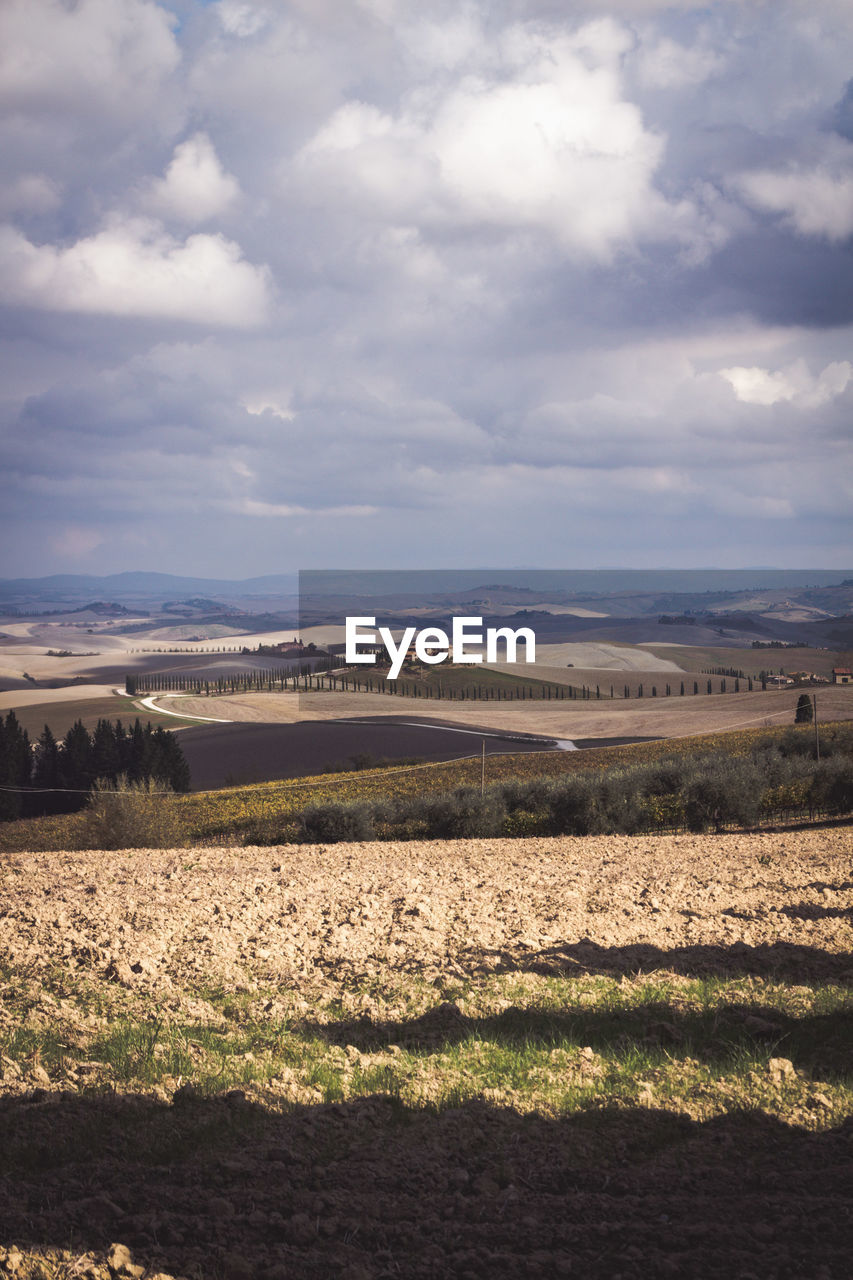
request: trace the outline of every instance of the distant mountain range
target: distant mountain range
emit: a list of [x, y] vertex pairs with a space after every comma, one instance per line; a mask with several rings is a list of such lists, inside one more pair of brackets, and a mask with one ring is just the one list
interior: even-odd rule
[[[684, 592], [798, 589], [841, 584], [844, 579], [853, 580], [853, 570], [761, 568], [739, 569], [654, 569], [538, 570], [534, 569], [309, 570], [301, 573], [302, 583], [326, 594], [361, 592], [368, 595], [420, 591], [494, 590], [498, 586], [519, 589], [601, 594], [656, 591]], [[266, 575], [237, 580], [195, 577], [143, 571], [130, 571], [108, 575], [56, 574], [42, 577], [0, 579], [0, 599], [31, 597], [52, 599], [67, 595], [75, 600], [98, 598], [122, 600], [144, 596], [171, 599], [189, 596], [218, 598], [235, 596], [297, 594], [300, 575], [296, 573]]]
[[158, 614], [215, 615], [270, 615], [287, 614], [288, 626], [298, 604], [303, 623], [324, 621], [338, 614], [433, 612], [513, 613], [513, 607], [566, 613], [584, 603], [578, 614], [611, 619], [691, 614], [701, 615], [746, 612], [791, 623], [824, 620], [853, 613], [853, 570], [791, 570], [758, 568], [729, 570], [532, 570], [528, 569], [308, 571], [259, 576], [242, 580], [200, 578], [138, 571], [103, 576], [67, 574], [0, 580], [0, 613], [24, 615], [73, 612]]
[[105, 576], [62, 574], [36, 578], [0, 579], [0, 607], [22, 609], [34, 608], [39, 612], [62, 607], [78, 607], [93, 599], [107, 599], [125, 605], [147, 606], [202, 597], [229, 604], [246, 599], [295, 597], [298, 590], [297, 574], [270, 575], [238, 581], [178, 576], [164, 573], [133, 571]]

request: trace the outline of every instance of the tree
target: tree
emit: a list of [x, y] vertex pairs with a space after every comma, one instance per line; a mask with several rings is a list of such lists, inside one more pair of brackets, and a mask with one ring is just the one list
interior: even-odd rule
[[[88, 792], [92, 780], [92, 745], [90, 736], [81, 720], [77, 720], [67, 732], [63, 740], [61, 759], [61, 770], [64, 788], [82, 793]], [[81, 796], [80, 805], [84, 802]]]
[[4, 722], [0, 718], [0, 820], [15, 819], [22, 813], [22, 796], [30, 783], [31, 757], [28, 734], [21, 727], [13, 711], [9, 711]]
[[109, 720], [99, 719], [94, 733], [92, 743], [91, 771], [94, 778], [108, 778], [114, 781], [121, 769], [120, 745], [116, 730], [120, 728], [120, 722], [115, 728]]
[[812, 723], [813, 719], [813, 709], [811, 697], [806, 692], [799, 696], [796, 708], [795, 719], [795, 723], [808, 724]]
[[31, 812], [38, 814], [49, 814], [60, 813], [76, 807], [77, 797], [69, 797], [63, 793], [62, 765], [59, 747], [49, 726], [46, 723], [36, 746], [33, 776], [33, 785], [40, 792], [32, 797]]
[[155, 780], [159, 780], [168, 785], [176, 792], [187, 792], [190, 787], [190, 770], [181, 747], [175, 734], [159, 726], [154, 730], [151, 740], [152, 748], [151, 775]]

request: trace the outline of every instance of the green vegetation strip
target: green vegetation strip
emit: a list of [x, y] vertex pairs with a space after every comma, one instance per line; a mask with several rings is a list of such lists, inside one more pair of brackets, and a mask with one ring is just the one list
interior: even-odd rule
[[480, 795], [481, 763], [479, 759], [371, 770], [180, 796], [95, 796], [85, 813], [7, 823], [0, 826], [0, 847], [6, 850], [141, 847], [166, 847], [197, 843], [265, 845], [312, 841], [618, 833], [741, 828], [796, 818], [810, 819], [853, 812], [853, 724], [842, 722], [821, 726], [821, 760], [814, 760], [814, 733], [810, 726], [740, 731], [578, 752], [552, 752], [488, 757], [486, 793]]
[[[112, 998], [58, 976], [53, 986], [62, 1006], [47, 1028], [31, 1025], [33, 1008], [44, 1010], [43, 995], [8, 973], [2, 991], [8, 1024], [0, 1034], [6, 1078], [40, 1067], [46, 1078], [85, 1093], [193, 1090], [202, 1096], [247, 1089], [282, 1106], [337, 1103], [383, 1094], [410, 1107], [439, 1111], [475, 1100], [559, 1117], [607, 1108], [645, 1106], [702, 1119], [755, 1106], [808, 1129], [824, 1129], [840, 1122], [853, 1109], [853, 996], [847, 987], [779, 983], [759, 978], [693, 979], [662, 973], [630, 980], [598, 976], [568, 977], [510, 973], [445, 982], [441, 991], [415, 977], [358, 986], [312, 1004], [309, 1017], [296, 993], [279, 990], [240, 995], [221, 990], [200, 992], [210, 1010], [209, 1020], [191, 1020], [160, 1007], [144, 1015], [109, 1005]], [[12, 1133], [0, 1135], [0, 1142], [15, 1144]], [[81, 1035], [84, 1018], [96, 1026]]]

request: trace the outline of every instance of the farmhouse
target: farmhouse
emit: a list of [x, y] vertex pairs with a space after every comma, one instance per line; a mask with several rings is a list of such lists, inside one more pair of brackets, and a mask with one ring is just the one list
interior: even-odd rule
[[853, 683], [853, 671], [849, 668], [834, 668], [832, 673], [833, 677], [833, 684], [842, 685]]

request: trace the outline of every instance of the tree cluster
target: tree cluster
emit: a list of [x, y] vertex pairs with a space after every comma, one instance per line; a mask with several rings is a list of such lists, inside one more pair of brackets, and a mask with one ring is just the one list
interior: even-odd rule
[[103, 780], [114, 784], [122, 777], [133, 783], [160, 783], [174, 791], [188, 791], [190, 783], [189, 768], [175, 734], [149, 723], [143, 726], [138, 718], [131, 727], [101, 719], [92, 734], [79, 719], [58, 742], [47, 724], [34, 747], [12, 711], [0, 721], [0, 818], [5, 820], [54, 813], [69, 812], [82, 808], [96, 780]]

